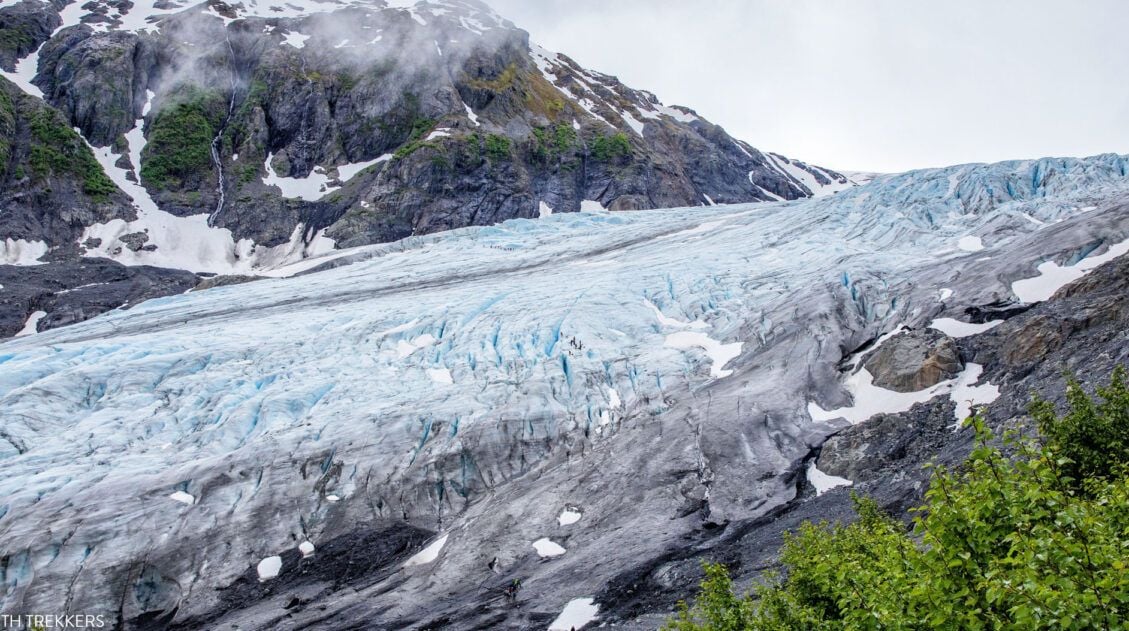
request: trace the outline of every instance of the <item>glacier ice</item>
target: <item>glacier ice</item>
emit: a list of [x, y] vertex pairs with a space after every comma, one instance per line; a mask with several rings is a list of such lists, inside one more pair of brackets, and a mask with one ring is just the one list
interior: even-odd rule
[[[596, 593], [607, 578], [595, 569], [609, 549], [641, 555], [661, 548], [688, 528], [678, 509], [687, 501], [706, 501], [715, 520], [758, 516], [791, 498], [793, 471], [818, 441], [846, 421], [826, 410], [859, 409], [839, 369], [843, 359], [882, 335], [961, 315], [964, 307], [1015, 297], [1012, 283], [1035, 275], [1046, 260], [1068, 266], [1129, 236], [1127, 157], [1110, 155], [1078, 160], [1046, 160], [963, 166], [875, 178], [864, 186], [814, 200], [649, 211], [554, 214], [337, 252], [303, 263], [302, 274], [159, 299], [0, 345], [0, 400], [6, 419], [0, 438], [0, 532], [12, 559], [1, 604], [5, 610], [40, 610], [66, 596], [77, 607], [98, 607], [119, 597], [113, 589], [139, 552], [179, 585], [196, 587], [178, 602], [183, 616], [216, 607], [216, 592], [301, 541], [329, 542], [360, 522], [401, 519], [440, 534], [407, 564], [428, 569], [396, 574], [419, 590], [442, 589], [495, 556], [535, 555], [529, 544], [568, 524], [567, 553], [550, 564], [581, 593]], [[983, 402], [994, 394], [967, 374], [942, 393]], [[985, 236], [985, 252], [966, 253], [953, 245], [969, 233]], [[700, 334], [693, 344], [669, 343], [679, 333]], [[412, 603], [380, 601], [408, 616]], [[192, 497], [191, 506], [177, 506], [170, 493]]]

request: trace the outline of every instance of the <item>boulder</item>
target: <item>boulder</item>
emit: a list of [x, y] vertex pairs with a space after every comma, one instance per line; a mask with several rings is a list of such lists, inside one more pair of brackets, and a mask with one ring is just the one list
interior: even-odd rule
[[955, 342], [946, 335], [930, 330], [917, 330], [893, 337], [884, 343], [865, 360], [864, 366], [873, 376], [875, 385], [898, 392], [914, 392], [922, 390], [954, 377], [964, 368]]

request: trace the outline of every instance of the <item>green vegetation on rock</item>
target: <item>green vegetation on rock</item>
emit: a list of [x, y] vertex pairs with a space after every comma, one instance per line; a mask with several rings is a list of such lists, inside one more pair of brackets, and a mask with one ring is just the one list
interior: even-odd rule
[[485, 139], [485, 151], [487, 156], [493, 160], [508, 160], [511, 156], [511, 142], [509, 138], [505, 136], [496, 134], [488, 134]]
[[9, 27], [7, 28], [0, 28], [0, 49], [6, 50], [14, 52], [27, 49], [33, 44], [33, 39], [29, 34], [22, 30]]
[[436, 123], [433, 119], [417, 117], [411, 120], [409, 139], [394, 152], [394, 157], [398, 159], [405, 158], [421, 148], [434, 146], [433, 144], [423, 139], [425, 134], [429, 133], [434, 127]]
[[16, 131], [16, 122], [14, 106], [10, 96], [4, 92], [0, 90], [0, 178], [6, 175], [9, 162], [11, 158], [11, 143]]
[[467, 82], [469, 86], [478, 89], [488, 90], [494, 92], [502, 92], [514, 87], [518, 76], [518, 72], [516, 64], [510, 63], [495, 79], [474, 79]]
[[787, 574], [745, 596], [736, 596], [724, 566], [707, 564], [701, 592], [692, 607], [681, 604], [679, 614], [665, 626], [672, 631], [942, 629], [1124, 629], [1129, 617], [1129, 402], [1124, 370], [1117, 369], [1108, 387], [1098, 388], [1099, 402], [1090, 398], [1076, 381], [1068, 382], [1068, 413], [1058, 417], [1052, 404], [1036, 400], [1031, 409], [1043, 437], [1040, 443], [1008, 435], [1004, 440], [1008, 456], [979, 417], [968, 421], [976, 433], [976, 445], [964, 466], [955, 471], [937, 468], [911, 534], [900, 523], [882, 513], [873, 500], [854, 498], [858, 520], [850, 524], [806, 524], [786, 538], [781, 557]]
[[81, 180], [84, 193], [97, 201], [103, 201], [117, 189], [101, 168], [90, 149], [57, 111], [46, 107], [40, 107], [31, 112], [28, 122], [31, 134], [28, 158], [28, 165], [33, 175], [39, 178], [47, 178], [52, 176], [73, 175]]
[[142, 161], [141, 176], [145, 183], [158, 189], [173, 190], [183, 188], [186, 178], [212, 169], [211, 146], [225, 106], [220, 95], [189, 87], [181, 90], [154, 118]]
[[577, 133], [570, 124], [560, 124], [552, 127], [537, 128], [533, 129], [533, 147], [532, 151], [535, 158], [543, 162], [558, 158], [572, 150], [577, 145]]
[[618, 132], [610, 136], [598, 136], [591, 141], [590, 146], [590, 153], [592, 158], [600, 162], [608, 162], [631, 155], [632, 149], [629, 141], [625, 133]]

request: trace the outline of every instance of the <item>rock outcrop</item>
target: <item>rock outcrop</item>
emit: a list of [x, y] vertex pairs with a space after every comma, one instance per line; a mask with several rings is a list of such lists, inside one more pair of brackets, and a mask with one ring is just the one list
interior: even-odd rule
[[130, 267], [104, 259], [86, 259], [81, 261], [65, 261], [47, 265], [27, 266], [0, 265], [0, 337], [9, 337], [22, 330], [32, 313], [41, 312], [46, 314], [35, 323], [39, 332], [84, 321], [113, 309], [126, 308], [148, 299], [187, 291], [197, 283], [197, 276], [189, 272], [142, 266]]
[[914, 392], [926, 389], [948, 379], [955, 377], [964, 367], [954, 340], [936, 331], [918, 330], [898, 335], [887, 341], [864, 361], [864, 367], [873, 375], [875, 385], [898, 392]]

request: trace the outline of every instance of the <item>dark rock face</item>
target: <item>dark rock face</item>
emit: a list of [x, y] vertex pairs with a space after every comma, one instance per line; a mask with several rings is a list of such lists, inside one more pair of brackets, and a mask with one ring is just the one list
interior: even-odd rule
[[[226, 25], [215, 13], [240, 18], [238, 7], [202, 5], [161, 19], [158, 32], [114, 31], [113, 11], [97, 11], [79, 25], [65, 28], [43, 46], [36, 83], [51, 103], [95, 146], [112, 146], [123, 155], [124, 136], [144, 114], [148, 90], [155, 94], [146, 118], [147, 145], [140, 165], [130, 165], [162, 209], [180, 216], [209, 213], [213, 224], [268, 247], [288, 241], [299, 223], [314, 231], [325, 228], [339, 246], [355, 246], [465, 226], [540, 215], [543, 204], [555, 212], [577, 212], [585, 199], [618, 210], [806, 197], [813, 191], [779, 165], [808, 172], [820, 185], [847, 181], [837, 173], [759, 152], [684, 108], [665, 108], [655, 97], [531, 45], [527, 34], [493, 14], [485, 5], [467, 1], [417, 20], [403, 10], [357, 7], [300, 18], [244, 17]], [[335, 165], [368, 161], [391, 154], [322, 199], [282, 197], [278, 188], [263, 183], [269, 165], [281, 177], [304, 178], [324, 168], [332, 177]], [[309, 37], [297, 47], [287, 38], [296, 32]], [[57, 25], [58, 19], [48, 7], [45, 20]], [[95, 31], [95, 22], [107, 22], [110, 31]], [[53, 245], [73, 237], [67, 233], [49, 241]]]
[[213, 288], [237, 285], [260, 280], [264, 277], [255, 276], [237, 275], [219, 275], [202, 279], [193, 289], [193, 291], [201, 291]]
[[209, 628], [224, 614], [242, 609], [267, 598], [288, 595], [284, 609], [276, 614], [282, 619], [316, 606], [320, 600], [330, 598], [337, 592], [369, 587], [387, 578], [413, 553], [420, 549], [434, 533], [403, 523], [390, 522], [365, 525], [331, 540], [322, 542], [310, 556], [305, 557], [296, 549], [281, 554], [283, 565], [291, 569], [279, 579], [266, 583], [260, 582], [254, 568], [250, 568], [235, 583], [220, 592], [214, 611], [209, 615], [178, 621], [170, 626], [179, 598], [173, 597], [159, 606], [149, 603], [138, 603], [138, 611], [131, 617], [134, 628], [146, 628], [148, 621], [162, 618], [165, 624], [157, 627], [182, 630]]
[[61, 23], [58, 12], [66, 4], [61, 0], [22, 0], [11, 5], [0, 8], [0, 67], [7, 71], [13, 71], [17, 61], [37, 49]]
[[27, 95], [6, 79], [0, 78], [0, 206], [5, 210], [0, 215], [0, 239], [19, 239], [44, 242], [50, 246], [64, 248], [73, 244], [86, 226], [116, 218], [134, 218], [134, 212], [128, 198], [114, 187], [105, 175], [90, 150], [70, 127], [63, 116], [37, 98]]
[[[86, 1], [79, 23], [61, 24], [66, 0], [25, 0], [0, 8], [0, 67], [13, 71], [16, 62], [34, 54], [41, 100], [0, 78], [0, 238], [45, 243], [49, 261], [77, 261], [102, 240], [83, 238], [84, 228], [118, 219], [133, 221], [140, 207], [106, 177], [86, 143], [119, 156], [114, 164], [143, 185], [159, 209], [180, 217], [208, 214], [208, 223], [265, 248], [291, 242], [300, 229], [307, 245], [322, 229], [340, 248], [392, 241], [413, 235], [581, 209], [586, 200], [611, 211], [805, 197], [814, 193], [794, 174], [805, 172], [821, 185], [847, 181], [837, 173], [759, 151], [684, 108], [663, 106], [654, 96], [532, 45], [527, 34], [474, 0], [453, 2], [424, 18], [380, 3], [294, 18], [244, 16], [240, 6], [214, 2], [155, 17], [151, 28], [126, 30], [118, 16], [143, 8], [109, 0]], [[101, 253], [113, 257], [169, 249], [158, 237], [132, 230]], [[289, 197], [265, 180], [273, 173], [282, 178], [326, 177], [328, 190]], [[145, 150], [131, 153], [125, 136], [143, 123]], [[339, 166], [375, 162], [358, 173]], [[7, 316], [17, 319], [27, 314], [19, 308]]]
[[3, 287], [0, 297], [0, 337], [10, 337], [22, 329], [29, 316], [37, 310], [48, 314], [39, 321], [37, 330], [42, 331], [83, 321], [117, 308], [126, 308], [147, 299], [188, 291], [196, 284], [197, 276], [189, 272], [143, 266], [130, 268], [106, 259], [87, 259], [80, 262], [60, 262], [34, 266], [0, 265], [0, 283]]
[[952, 432], [953, 404], [949, 401], [920, 404], [906, 413], [880, 415], [858, 425], [847, 428], [829, 438], [822, 446], [817, 462], [818, 469], [828, 474], [846, 478], [858, 484], [878, 479], [898, 478], [905, 473], [904, 463], [908, 459], [924, 461], [933, 455], [933, 450], [921, 446], [936, 448], [943, 444]]
[[919, 330], [896, 336], [885, 343], [865, 361], [864, 366], [874, 377], [874, 384], [898, 392], [916, 392], [930, 387], [953, 377], [964, 368], [954, 340], [933, 330]]

